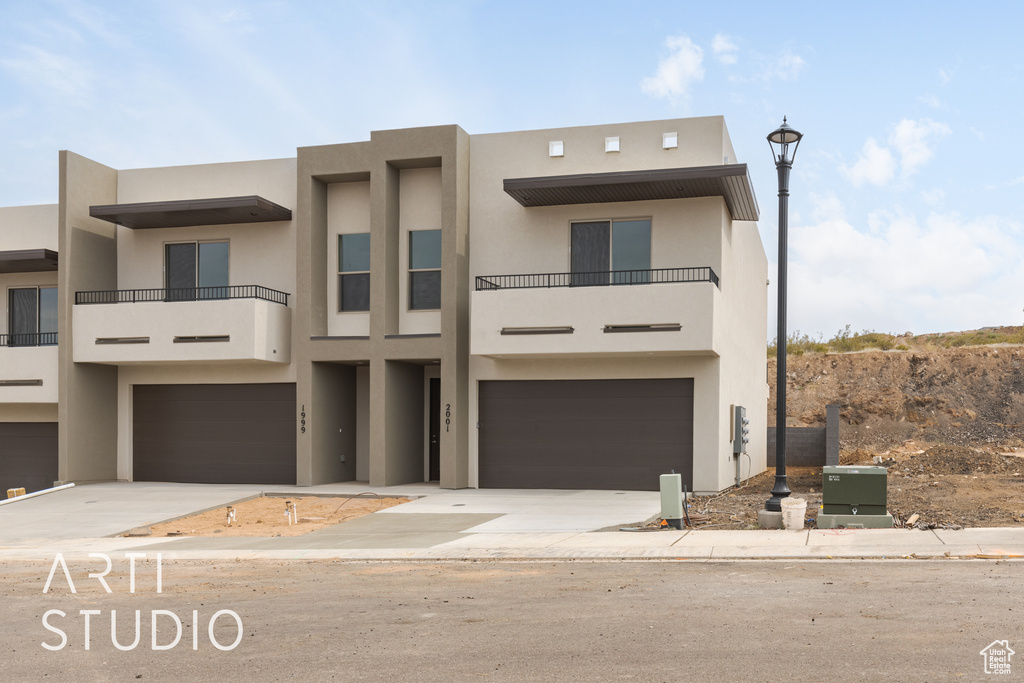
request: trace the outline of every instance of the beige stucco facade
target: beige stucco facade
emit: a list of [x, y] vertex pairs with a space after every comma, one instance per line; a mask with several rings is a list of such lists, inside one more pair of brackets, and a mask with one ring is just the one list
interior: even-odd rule
[[[0, 379], [42, 379], [39, 386], [0, 386], [0, 421], [58, 421], [60, 481], [135, 479], [134, 391], [140, 385], [291, 384], [295, 390], [295, 481], [302, 486], [359, 479], [375, 486], [434, 480], [447, 489], [480, 485], [479, 398], [481, 381], [692, 378], [694, 390], [693, 485], [697, 491], [717, 491], [765, 468], [766, 399], [765, 358], [767, 267], [755, 222], [735, 219], [724, 195], [643, 198], [607, 196], [601, 201], [526, 207], [504, 189], [504, 181], [680, 169], [716, 169], [738, 165], [723, 117], [699, 118], [477, 135], [453, 125], [373, 132], [365, 142], [298, 148], [295, 158], [158, 168], [118, 170], [69, 152], [60, 152], [60, 201], [52, 206], [0, 208], [0, 250], [47, 249], [59, 252], [58, 272], [0, 273], [0, 295], [21, 286], [58, 286], [59, 343], [54, 347], [0, 349]], [[570, 272], [572, 222], [649, 220], [651, 270], [695, 268], [711, 276], [628, 286], [475, 289], [476, 277]], [[228, 286], [258, 285], [275, 295], [177, 299], [166, 293], [168, 244], [227, 244]], [[93, 207], [158, 207], [172, 213], [189, 202], [251, 196], [268, 200], [291, 214], [251, 223], [236, 217], [205, 224], [128, 226], [90, 215]], [[417, 231], [440, 231], [440, 308], [414, 311], [411, 301], [410, 239]], [[339, 239], [352, 234], [369, 234], [369, 310], [341, 310]], [[733, 405], [745, 405], [754, 437], [746, 456], [733, 457], [730, 423]], [[568, 334], [503, 334], [503, 329], [571, 328]], [[621, 334], [610, 328], [648, 325], [658, 329]]]

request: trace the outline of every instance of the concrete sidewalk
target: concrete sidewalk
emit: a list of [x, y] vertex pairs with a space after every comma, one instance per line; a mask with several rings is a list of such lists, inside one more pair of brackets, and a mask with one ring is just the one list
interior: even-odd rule
[[280, 538], [126, 538], [111, 537], [128, 530], [230, 503], [267, 491], [294, 495], [355, 494], [366, 490], [365, 485], [344, 484], [316, 487], [272, 487], [134, 483], [112, 483], [81, 486], [0, 507], [0, 559], [52, 559], [58, 551], [68, 557], [100, 552], [117, 557], [129, 552], [161, 553], [165, 559], [289, 559], [418, 560], [659, 559], [716, 560], [748, 559], [965, 558], [996, 559], [1024, 557], [1024, 528], [970, 529], [959, 531], [884, 529], [774, 531], [681, 530], [641, 532], [616, 531], [619, 527], [643, 521], [659, 513], [658, 492], [494, 490], [440, 490], [436, 485], [420, 484], [374, 490], [381, 495], [423, 496], [415, 501], [298, 537]]

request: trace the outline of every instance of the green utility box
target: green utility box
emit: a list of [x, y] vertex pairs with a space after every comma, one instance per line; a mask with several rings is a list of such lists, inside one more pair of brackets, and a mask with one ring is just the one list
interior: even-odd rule
[[823, 512], [827, 514], [844, 515], [887, 515], [887, 471], [885, 467], [873, 466], [825, 466], [823, 470]]

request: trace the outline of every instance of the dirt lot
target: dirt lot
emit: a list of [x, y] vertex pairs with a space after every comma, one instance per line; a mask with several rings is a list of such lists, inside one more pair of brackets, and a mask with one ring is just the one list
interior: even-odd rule
[[[410, 501], [410, 498], [387, 498], [373, 496], [369, 497], [309, 497], [297, 498], [261, 497], [150, 527], [151, 536], [208, 536], [259, 537], [297, 536]], [[234, 517], [229, 520], [229, 513], [233, 509]]]
[[[841, 464], [880, 464], [888, 468], [888, 508], [897, 526], [903, 526], [912, 515], [917, 514], [916, 525], [975, 527], [1024, 526], [1024, 448], [1009, 446], [988, 446], [981, 448], [947, 445], [937, 445], [908, 441], [897, 448], [878, 452], [862, 449], [842, 451]], [[728, 490], [717, 496], [693, 498], [690, 511], [702, 516], [695, 523], [695, 527], [710, 526], [722, 529], [741, 529], [756, 528], [757, 514], [771, 494], [775, 472], [773, 468], [749, 480], [742, 488]], [[808, 518], [814, 518], [821, 504], [822, 468], [787, 468], [788, 484], [794, 495], [808, 499]]]

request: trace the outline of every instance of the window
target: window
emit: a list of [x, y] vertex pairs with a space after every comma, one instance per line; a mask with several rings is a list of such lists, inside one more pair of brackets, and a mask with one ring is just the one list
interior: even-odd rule
[[339, 251], [338, 255], [339, 271], [339, 311], [368, 311], [370, 299], [370, 233], [359, 233], [339, 235]]
[[651, 247], [651, 219], [638, 219], [571, 223], [571, 283], [577, 286], [644, 283], [650, 281]]
[[409, 308], [413, 310], [441, 309], [441, 230], [410, 231], [409, 256], [410, 283]]
[[165, 244], [165, 271], [166, 301], [177, 301], [228, 298], [229, 242], [190, 242]]
[[9, 288], [8, 346], [19, 346], [55, 345], [57, 341], [57, 287], [52, 287]]

